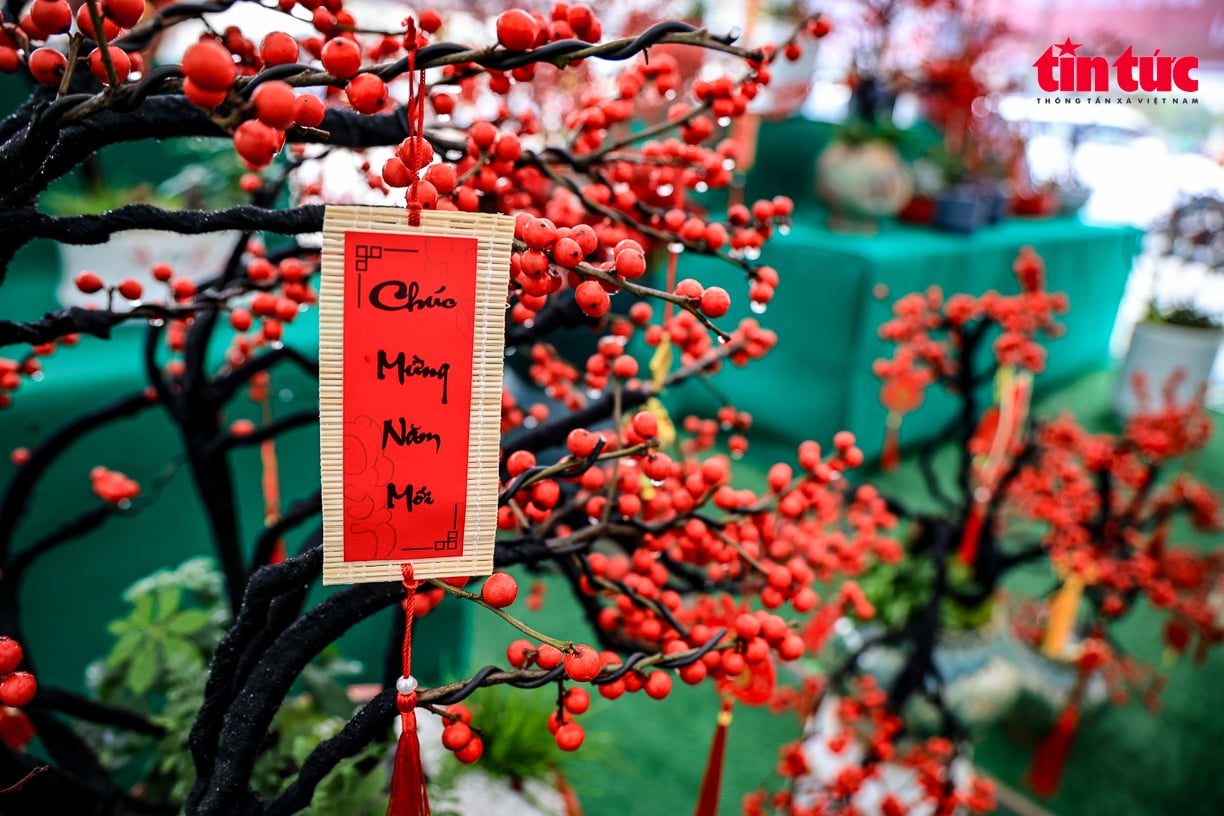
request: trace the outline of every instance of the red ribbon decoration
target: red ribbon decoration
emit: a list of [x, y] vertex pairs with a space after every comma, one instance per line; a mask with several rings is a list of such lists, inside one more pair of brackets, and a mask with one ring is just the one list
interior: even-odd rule
[[402, 568], [404, 585], [406, 589], [405, 614], [405, 631], [402, 650], [402, 665], [403, 675], [397, 682], [397, 707], [400, 713], [402, 729], [396, 751], [387, 816], [429, 816], [430, 809], [421, 758], [415, 711], [417, 682], [411, 675], [411, 635], [414, 616], [415, 595], [418, 584], [414, 577], [412, 563], [405, 563]]

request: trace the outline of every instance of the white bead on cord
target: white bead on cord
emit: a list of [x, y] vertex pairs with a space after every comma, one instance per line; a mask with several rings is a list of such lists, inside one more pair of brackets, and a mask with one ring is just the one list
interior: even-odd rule
[[412, 675], [400, 677], [396, 682], [396, 689], [399, 694], [407, 695], [413, 693], [418, 687], [418, 682]]

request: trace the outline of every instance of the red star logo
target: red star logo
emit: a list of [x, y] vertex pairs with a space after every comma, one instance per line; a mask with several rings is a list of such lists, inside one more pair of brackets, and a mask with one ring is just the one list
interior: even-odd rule
[[1063, 43], [1055, 46], [1059, 48], [1059, 56], [1068, 55], [1075, 56], [1075, 52], [1082, 44], [1073, 43], [1069, 37]]

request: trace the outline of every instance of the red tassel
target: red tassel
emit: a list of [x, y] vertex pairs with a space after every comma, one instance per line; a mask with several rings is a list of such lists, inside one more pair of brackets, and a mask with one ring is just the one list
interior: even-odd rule
[[561, 771], [556, 771], [556, 787], [563, 799], [565, 816], [583, 816], [583, 812], [580, 801], [576, 792]]
[[900, 460], [899, 443], [899, 433], [901, 422], [901, 415], [890, 411], [886, 423], [886, 430], [880, 462], [883, 471], [893, 471], [898, 465]]
[[978, 545], [987, 505], [984, 503], [975, 501], [968, 514], [962, 534], [962, 539], [959, 551], [959, 558], [966, 565], [974, 565], [977, 555]]
[[1073, 699], [1063, 711], [1054, 727], [1045, 737], [1038, 748], [1028, 775], [1028, 782], [1034, 792], [1043, 797], [1052, 796], [1058, 788], [1079, 720], [1079, 699]]
[[387, 816], [429, 816], [430, 810], [421, 758], [415, 713], [416, 701], [416, 682], [411, 675], [411, 639], [417, 583], [413, 576], [413, 568], [410, 563], [403, 566], [403, 579], [407, 594], [405, 605], [406, 622], [402, 653], [403, 675], [397, 683], [397, 706], [401, 715], [402, 732], [398, 742], [392, 777]]
[[711, 746], [703, 779], [698, 802], [694, 816], [716, 816], [717, 813], [726, 745], [727, 733], [732, 717], [733, 698], [728, 697], [723, 700], [714, 737]]

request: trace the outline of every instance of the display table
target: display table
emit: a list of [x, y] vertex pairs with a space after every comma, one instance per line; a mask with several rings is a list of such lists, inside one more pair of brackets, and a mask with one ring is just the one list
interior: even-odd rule
[[[743, 369], [729, 367], [712, 380], [738, 408], [753, 413], [753, 460], [761, 462], [764, 456], [792, 460], [797, 442], [811, 438], [826, 444], [838, 429], [854, 431], [868, 457], [879, 454], [887, 415], [878, 398], [880, 381], [870, 371], [873, 360], [891, 354], [893, 346], [879, 339], [878, 327], [890, 317], [893, 301], [905, 294], [938, 285], [947, 293], [1017, 292], [1012, 264], [1020, 248], [1029, 244], [1045, 259], [1050, 289], [1067, 293], [1072, 309], [1064, 318], [1067, 334], [1050, 342], [1047, 370], [1036, 380], [1039, 389], [1108, 364], [1108, 339], [1141, 233], [1130, 227], [1088, 226], [1075, 217], [1044, 220], [1014, 218], [964, 237], [901, 224], [886, 224], [877, 236], [837, 234], [814, 222], [797, 223], [787, 236], [774, 236], [760, 259], [780, 270], [781, 280], [775, 299], [761, 315], [747, 309], [741, 272], [729, 264], [706, 258], [681, 258], [678, 275], [725, 287], [733, 294], [733, 311], [719, 324], [733, 327], [741, 317], [753, 317], [779, 334], [778, 346], [771, 354]], [[952, 418], [953, 400], [931, 388], [923, 407], [904, 419], [901, 443], [905, 445], [932, 434]], [[718, 403], [712, 391], [693, 384], [678, 392], [674, 411], [715, 410]]]

